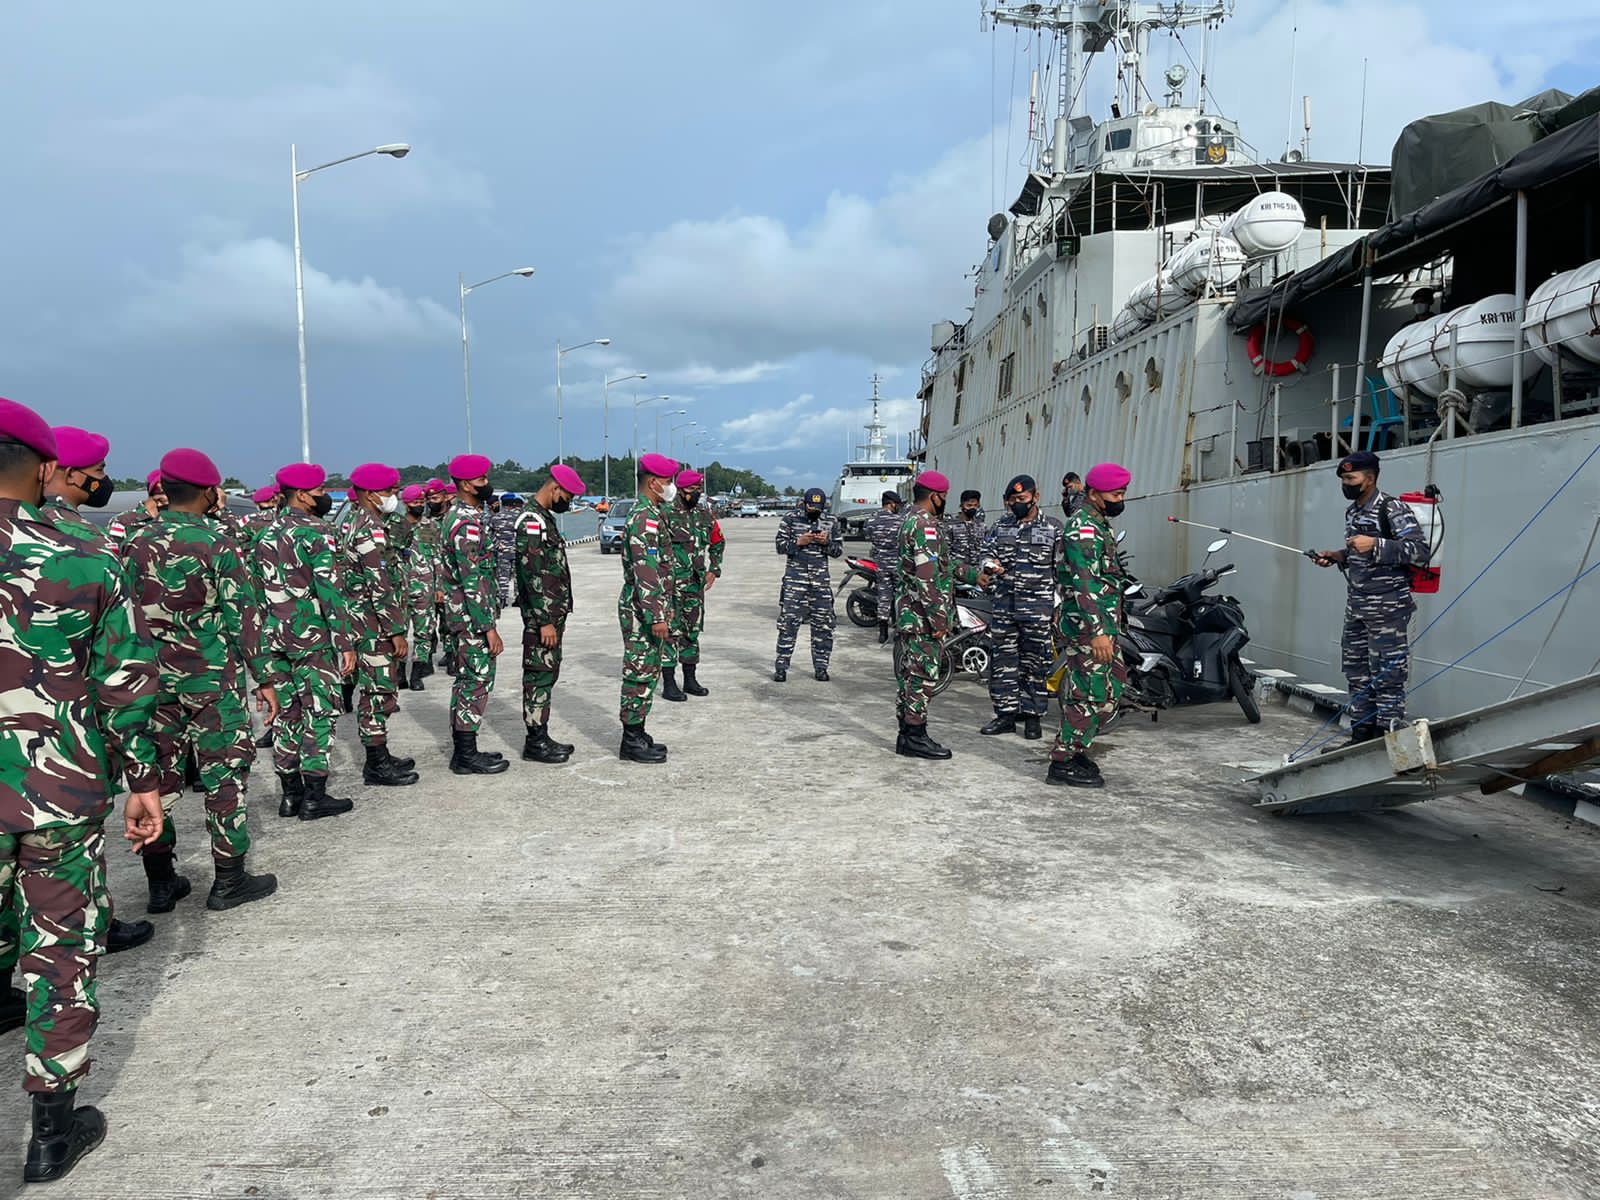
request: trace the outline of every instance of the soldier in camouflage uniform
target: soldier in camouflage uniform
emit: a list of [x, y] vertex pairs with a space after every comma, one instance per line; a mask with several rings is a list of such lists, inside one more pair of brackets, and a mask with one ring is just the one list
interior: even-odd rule
[[816, 680], [827, 681], [836, 619], [833, 594], [829, 582], [827, 559], [843, 555], [842, 530], [836, 517], [825, 513], [826, 497], [820, 488], [812, 487], [805, 490], [800, 505], [785, 515], [775, 536], [776, 552], [788, 559], [780, 591], [780, 605], [774, 681], [785, 682], [801, 623], [809, 623], [812, 661]]
[[1086, 501], [1066, 530], [1058, 574], [1062, 597], [1058, 628], [1067, 662], [1061, 683], [1062, 723], [1050, 755], [1047, 783], [1086, 787], [1103, 787], [1100, 769], [1086, 754], [1104, 722], [1116, 712], [1127, 678], [1126, 666], [1116, 648], [1122, 624], [1125, 577], [1110, 520], [1122, 513], [1130, 473], [1117, 464], [1104, 463], [1091, 469], [1085, 482]]
[[999, 564], [990, 629], [992, 648], [990, 695], [996, 717], [979, 731], [987, 736], [1015, 732], [1020, 717], [1025, 738], [1036, 741], [1042, 737], [1040, 719], [1048, 710], [1046, 681], [1052, 663], [1057, 575], [1063, 540], [1062, 523], [1039, 512], [1037, 484], [1031, 476], [1019, 475], [1009, 482], [1003, 496], [1009, 512], [987, 530], [982, 552]]
[[554, 741], [547, 730], [553, 689], [559, 677], [565, 624], [573, 608], [571, 574], [557, 515], [569, 511], [572, 501], [585, 493], [585, 484], [572, 468], [560, 463], [551, 468], [551, 476], [521, 512], [513, 547], [516, 570], [515, 596], [523, 618], [522, 696], [523, 716], [527, 733], [522, 753], [523, 760], [555, 764], [568, 761], [574, 749], [573, 745]]
[[[38, 415], [18, 403], [0, 399], [0, 1025], [0, 1033], [26, 1024], [24, 1088], [31, 1094], [32, 1129], [23, 1176], [29, 1183], [59, 1179], [104, 1138], [106, 1122], [94, 1107], [74, 1108], [75, 1091], [90, 1068], [89, 1045], [98, 1017], [95, 983], [96, 958], [103, 950], [108, 914], [104, 822], [112, 810], [110, 772], [116, 762], [132, 791], [124, 812], [127, 836], [137, 849], [158, 837], [161, 821], [154, 748], [147, 732], [158, 688], [154, 646], [136, 632], [122, 572], [113, 558], [55, 530], [38, 507], [57, 452], [52, 432]], [[10, 986], [19, 966], [24, 989]]]
[[1432, 551], [1411, 507], [1377, 488], [1380, 461], [1375, 453], [1360, 451], [1346, 456], [1337, 466], [1343, 492], [1350, 504], [1346, 511], [1346, 544], [1343, 549], [1319, 553], [1314, 560], [1323, 567], [1337, 565], [1346, 577], [1348, 596], [1341, 643], [1343, 672], [1347, 678], [1350, 697], [1351, 745], [1380, 737], [1405, 720], [1405, 687], [1409, 672], [1408, 623], [1416, 608], [1411, 592], [1411, 569], [1428, 566]]
[[404, 635], [407, 618], [401, 599], [401, 557], [397, 542], [409, 539], [409, 530], [391, 528], [389, 518], [397, 517], [399, 474], [393, 467], [367, 462], [351, 472], [351, 512], [342, 532], [344, 580], [357, 647], [356, 683], [362, 693], [357, 709], [357, 730], [366, 755], [362, 778], [368, 786], [406, 786], [419, 781], [412, 758], [396, 758], [388, 747], [387, 720], [398, 708], [396, 663], [404, 661], [409, 649]]
[[107, 528], [107, 535], [112, 543], [120, 547], [128, 534], [139, 525], [154, 520], [166, 501], [161, 489], [159, 468], [147, 475], [147, 499], [134, 507], [112, 519]]
[[946, 519], [946, 535], [950, 554], [955, 565], [965, 567], [978, 567], [986, 528], [985, 518], [980, 505], [982, 495], [976, 490], [967, 490], [962, 493], [958, 512], [953, 519]]
[[[271, 531], [279, 515], [282, 498], [279, 487], [275, 484], [255, 490], [251, 497], [258, 509], [243, 518], [237, 539], [239, 544], [254, 602], [259, 609], [264, 609], [264, 584], [260, 568], [260, 548], [263, 541], [271, 536]], [[273, 745], [272, 723], [268, 721], [262, 734], [254, 743], [257, 749], [267, 749]]]
[[424, 679], [433, 673], [432, 653], [435, 646], [438, 616], [436, 607], [439, 552], [442, 535], [439, 522], [428, 516], [426, 495], [422, 485], [409, 485], [401, 495], [410, 536], [405, 552], [405, 582], [406, 636], [413, 656], [408, 675], [405, 662], [400, 664], [399, 685], [412, 691], [424, 691]]
[[899, 550], [899, 539], [902, 522], [900, 494], [886, 489], [881, 498], [883, 507], [866, 522], [865, 533], [870, 544], [876, 569], [875, 601], [880, 645], [888, 642], [893, 615], [894, 582]]
[[492, 529], [498, 604], [501, 610], [510, 605], [516, 570], [516, 557], [515, 546], [523, 504], [521, 496], [516, 493], [506, 493], [498, 497], [498, 506], [493, 510], [490, 523]]
[[[448, 617], [443, 572], [444, 550], [444, 540], [447, 527], [453, 518], [458, 495], [454, 482], [447, 485], [441, 485], [439, 506], [435, 514], [439, 527], [440, 546], [439, 551], [437, 619], [440, 655], [438, 665], [444, 667], [448, 676], [453, 677], [457, 675], [457, 638]], [[431, 491], [430, 493], [430, 512], [434, 511]]]
[[[698, 682], [697, 671], [700, 659], [699, 641], [704, 622], [706, 594], [720, 576], [725, 553], [725, 544], [719, 522], [701, 502], [704, 482], [703, 474], [684, 468], [675, 478], [676, 497], [666, 510], [671, 544], [671, 564], [675, 597], [673, 625], [663, 663], [663, 699], [682, 702], [687, 695], [704, 696], [710, 692]], [[682, 664], [684, 681], [681, 690], [675, 679], [674, 664]]]
[[456, 643], [455, 676], [451, 700], [453, 751], [449, 766], [455, 774], [494, 774], [506, 771], [510, 764], [500, 753], [479, 751], [476, 739], [494, 682], [497, 657], [503, 652], [503, 644], [495, 625], [498, 613], [494, 557], [484, 504], [491, 491], [489, 458], [468, 453], [453, 459], [448, 469], [458, 488], [457, 504], [446, 514], [441, 551], [441, 587], [445, 597], [445, 624]]
[[896, 610], [899, 732], [896, 744], [896, 754], [931, 759], [949, 759], [952, 752], [933, 740], [927, 732], [927, 709], [939, 676], [940, 642], [950, 634], [954, 621], [953, 589], [956, 581], [987, 587], [988, 578], [975, 568], [952, 562], [946, 533], [947, 523], [941, 520], [950, 484], [944, 475], [935, 471], [925, 471], [913, 482], [913, 508], [902, 523], [896, 574]]
[[638, 469], [638, 500], [629, 513], [620, 544], [624, 582], [617, 603], [623, 642], [623, 655], [620, 718], [623, 729], [618, 757], [626, 761], [651, 764], [665, 762], [668, 747], [653, 740], [645, 729], [656, 683], [669, 648], [674, 610], [674, 584], [669, 562], [671, 543], [664, 510], [675, 498], [676, 462], [653, 452], [641, 457]]
[[1069, 523], [1083, 506], [1085, 502], [1084, 484], [1076, 472], [1067, 471], [1062, 480], [1062, 505], [1064, 517]]
[[265, 603], [265, 627], [274, 676], [284, 682], [279, 690], [282, 706], [275, 725], [274, 763], [282, 788], [279, 816], [313, 820], [351, 811], [353, 801], [328, 795], [329, 753], [338, 711], [340, 680], [355, 673], [357, 658], [348, 602], [343, 591], [336, 531], [324, 520], [332, 506], [322, 467], [298, 462], [282, 468], [276, 477], [284, 496], [283, 510], [260, 547]]
[[279, 706], [261, 636], [260, 613], [236, 544], [225, 526], [206, 515], [220, 492], [221, 475], [207, 455], [181, 448], [162, 458], [163, 489], [169, 503], [157, 520], [140, 525], [129, 537], [123, 551], [138, 582], [137, 600], [158, 651], [161, 689], [151, 729], [158, 751], [164, 819], [161, 837], [142, 852], [152, 913], [168, 912], [191, 891], [189, 880], [174, 871], [176, 836], [169, 810], [185, 791], [185, 766], [193, 754], [203, 788], [215, 875], [206, 906], [218, 911], [267, 897], [277, 889], [274, 875], [250, 876], [244, 869], [250, 847], [244, 785], [254, 756], [248, 714], [241, 699], [242, 671], [248, 666], [270, 720]]

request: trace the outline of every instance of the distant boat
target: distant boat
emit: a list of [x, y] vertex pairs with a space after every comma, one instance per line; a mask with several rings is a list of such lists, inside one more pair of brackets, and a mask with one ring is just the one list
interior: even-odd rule
[[844, 536], [864, 536], [864, 526], [868, 518], [881, 507], [881, 497], [886, 490], [900, 490], [911, 478], [914, 468], [909, 460], [890, 456], [892, 452], [884, 437], [887, 428], [880, 418], [879, 377], [873, 376], [872, 419], [866, 426], [867, 439], [856, 447], [859, 456], [844, 464], [831, 496], [832, 511], [841, 523]]

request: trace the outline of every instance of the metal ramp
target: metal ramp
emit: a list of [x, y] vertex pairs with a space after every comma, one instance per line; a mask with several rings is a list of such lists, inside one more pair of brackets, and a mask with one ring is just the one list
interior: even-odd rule
[[1538, 692], [1448, 718], [1413, 721], [1378, 740], [1293, 762], [1250, 777], [1261, 793], [1254, 807], [1275, 814], [1353, 812], [1390, 808], [1472, 790], [1490, 794], [1600, 760], [1600, 672]]

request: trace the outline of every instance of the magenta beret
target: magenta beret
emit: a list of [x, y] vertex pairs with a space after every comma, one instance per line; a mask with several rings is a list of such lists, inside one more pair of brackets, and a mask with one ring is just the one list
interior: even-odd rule
[[639, 463], [640, 469], [650, 475], [671, 480], [675, 476], [679, 468], [676, 462], [667, 457], [657, 453], [650, 453], [642, 456]]
[[435, 478], [431, 478], [424, 486], [424, 492], [443, 492], [446, 485], [442, 480]]
[[676, 487], [687, 488], [702, 485], [705, 477], [701, 473], [685, 468], [678, 473], [675, 480]]
[[916, 477], [914, 485], [928, 490], [932, 492], [949, 492], [951, 485], [947, 477], [940, 472], [929, 470], [923, 472]]
[[397, 469], [378, 463], [366, 463], [356, 468], [351, 472], [350, 479], [353, 486], [364, 491], [379, 491], [397, 487], [399, 483], [399, 473]]
[[562, 488], [576, 497], [585, 494], [586, 486], [574, 469], [564, 464], [556, 464], [550, 469], [551, 478]]
[[169, 451], [161, 460], [160, 471], [162, 480], [181, 482], [201, 487], [214, 487], [221, 484], [222, 478], [213, 461], [202, 452], [191, 448], [180, 448]]
[[1084, 481], [1087, 488], [1102, 492], [1110, 492], [1126, 488], [1131, 479], [1131, 473], [1120, 465], [1113, 463], [1101, 463], [1090, 469]]
[[158, 467], [150, 472], [146, 478], [147, 490], [152, 491], [160, 486], [161, 480], [161, 469]]
[[76, 427], [63, 426], [53, 429], [57, 450], [57, 461], [63, 469], [82, 469], [96, 466], [106, 461], [109, 450], [109, 442], [105, 437]]
[[404, 488], [401, 493], [402, 503], [409, 505], [421, 502], [425, 495], [423, 487], [417, 484], [412, 484]]
[[294, 463], [280, 469], [274, 477], [284, 490], [315, 490], [326, 482], [326, 473], [318, 464]]
[[48, 424], [33, 410], [19, 403], [0, 398], [0, 437], [15, 441], [29, 448], [48, 460], [54, 460], [58, 454], [55, 438]]
[[444, 487], [444, 494], [453, 496], [457, 494], [458, 490], [455, 484], [452, 482]]
[[464, 454], [452, 459], [447, 470], [452, 479], [458, 481], [475, 479], [489, 475], [492, 470], [492, 461], [485, 456], [474, 454]]
[[280, 488], [275, 484], [257, 489], [252, 495], [253, 502], [259, 505], [269, 502], [280, 494]]

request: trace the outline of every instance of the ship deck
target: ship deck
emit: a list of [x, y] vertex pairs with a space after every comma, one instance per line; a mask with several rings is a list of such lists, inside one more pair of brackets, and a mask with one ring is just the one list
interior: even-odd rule
[[[198, 885], [146, 947], [102, 964], [104, 1019], [84, 1097], [106, 1109], [112, 1132], [61, 1193], [78, 1198], [281, 1197], [1029, 1197], [1099, 1194], [1156, 1197], [1576, 1197], [1600, 1194], [1600, 1122], [1591, 1099], [1600, 1050], [1600, 832], [1506, 796], [1442, 799], [1393, 812], [1274, 819], [1254, 810], [1247, 774], [1303, 742], [1318, 722], [1278, 705], [1254, 728], [1223, 704], [1121, 725], [1104, 743], [1105, 792], [1046, 788], [1042, 744], [975, 734], [989, 710], [982, 687], [960, 679], [935, 704], [931, 728], [957, 752], [945, 765], [895, 758], [889, 653], [842, 618], [830, 685], [797, 668], [782, 687], [769, 681], [780, 564], [769, 519], [728, 522], [728, 578], [711, 593], [701, 701], [658, 705], [649, 727], [672, 751], [665, 769], [617, 762], [617, 561], [588, 545], [572, 550], [577, 600], [553, 727], [579, 750], [563, 769], [522, 764], [482, 781], [448, 775], [445, 676], [403, 699], [392, 741], [419, 761], [420, 786], [382, 792], [359, 786], [353, 720], [341, 722], [335, 791], [355, 796], [356, 813], [313, 825], [278, 820], [265, 783], [255, 789], [253, 867], [280, 875], [278, 896], [224, 915], [203, 911], [204, 833], [198, 796], [179, 805], [181, 860]], [[514, 649], [503, 663], [483, 743], [515, 757], [521, 735]], [[138, 915], [143, 883], [133, 856], [117, 850], [110, 874], [124, 917]], [[12, 1090], [0, 1098], [19, 1159], [25, 1101]]]

